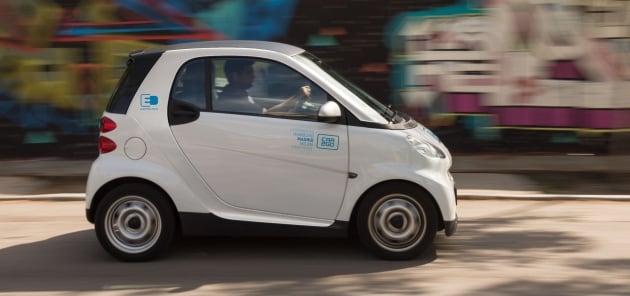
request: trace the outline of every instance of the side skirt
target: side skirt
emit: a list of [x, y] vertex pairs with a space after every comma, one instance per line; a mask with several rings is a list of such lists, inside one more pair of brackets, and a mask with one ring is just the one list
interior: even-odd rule
[[288, 225], [282, 224], [260, 223], [230, 220], [221, 218], [211, 213], [206, 214], [200, 213], [183, 213], [179, 213], [182, 232], [184, 236], [269, 236], [296, 237], [348, 237], [348, 222], [336, 221], [331, 225], [327, 227], [319, 227]]

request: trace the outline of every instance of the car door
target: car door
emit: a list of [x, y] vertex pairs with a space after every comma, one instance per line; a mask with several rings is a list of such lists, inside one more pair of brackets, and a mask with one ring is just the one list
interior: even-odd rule
[[[348, 174], [348, 130], [345, 122], [331, 123], [318, 122], [316, 114], [319, 106], [331, 98], [318, 86], [293, 69], [279, 63], [261, 59], [251, 59], [252, 83], [245, 91], [247, 97], [237, 102], [230, 102], [227, 95], [242, 92], [230, 88], [236, 84], [228, 66], [235, 58], [208, 58], [190, 61], [183, 66], [179, 73], [173, 88], [171, 102], [184, 102], [184, 111], [198, 108], [202, 111], [188, 120], [174, 120], [171, 129], [180, 147], [192, 165], [221, 200], [229, 205], [244, 209], [331, 220], [335, 218], [343, 200]], [[186, 88], [188, 68], [205, 68], [204, 73], [192, 75], [198, 78], [198, 86]], [[197, 95], [185, 96], [181, 94], [197, 89]], [[309, 87], [309, 95], [304, 95], [305, 86]], [[296, 94], [304, 94], [298, 99]]]

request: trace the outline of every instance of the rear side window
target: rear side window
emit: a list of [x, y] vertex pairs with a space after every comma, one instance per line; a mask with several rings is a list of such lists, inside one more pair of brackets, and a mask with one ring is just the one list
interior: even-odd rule
[[156, 53], [152, 54], [133, 56], [127, 61], [127, 67], [123, 75], [106, 108], [107, 112], [112, 113], [125, 114], [136, 92], [146, 76], [161, 55], [161, 53]]
[[171, 98], [175, 100], [186, 102], [191, 104], [203, 111], [208, 110], [207, 95], [207, 87], [208, 89], [207, 76], [208, 72], [206, 69], [207, 59], [202, 58], [189, 61], [180, 69], [175, 79], [171, 92]]

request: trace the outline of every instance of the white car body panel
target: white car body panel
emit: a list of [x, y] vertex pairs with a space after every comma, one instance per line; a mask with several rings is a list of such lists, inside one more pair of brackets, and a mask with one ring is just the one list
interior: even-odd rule
[[444, 219], [450, 221], [455, 220], [456, 214], [454, 183], [448, 171], [450, 167], [450, 155], [445, 159], [423, 157], [406, 142], [406, 135], [413, 135], [422, 138], [447, 151], [442, 144], [429, 140], [429, 136], [421, 134], [421, 127], [411, 130], [387, 130], [358, 127], [349, 127], [350, 143], [351, 148], [350, 157], [350, 171], [358, 174], [358, 178], [349, 180], [344, 203], [337, 219], [341, 221], [348, 221], [358, 199], [370, 188], [375, 185], [386, 181], [395, 180], [408, 181], [419, 185], [428, 191], [434, 198]]
[[[220, 199], [226, 203], [239, 208], [330, 220], [334, 220], [343, 199], [348, 173], [348, 156], [347, 127], [343, 125], [256, 116], [241, 115], [207, 112], [202, 112], [199, 119], [191, 123], [173, 126], [172, 130], [180, 146], [189, 159], [191, 166], [195, 168]], [[317, 135], [328, 135], [339, 139], [335, 149], [322, 149], [317, 147]]]

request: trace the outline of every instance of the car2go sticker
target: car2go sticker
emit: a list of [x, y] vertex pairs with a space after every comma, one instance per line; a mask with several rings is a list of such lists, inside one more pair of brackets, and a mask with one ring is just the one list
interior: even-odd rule
[[318, 134], [317, 137], [317, 149], [338, 150], [339, 148], [339, 136], [335, 135], [322, 134]]

